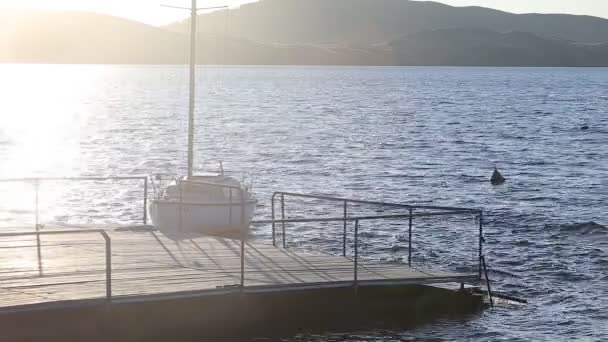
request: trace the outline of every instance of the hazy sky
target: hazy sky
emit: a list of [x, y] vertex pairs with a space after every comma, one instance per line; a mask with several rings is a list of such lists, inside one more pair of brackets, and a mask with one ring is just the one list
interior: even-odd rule
[[[0, 0], [0, 10], [3, 8], [27, 8], [61, 10], [74, 10], [91, 11], [109, 14], [116, 16], [124, 17], [140, 21], [150, 24], [166, 24], [189, 16], [188, 12], [183, 10], [161, 7], [161, 4], [177, 6], [190, 7], [191, 0]], [[198, 7], [231, 6], [237, 6], [243, 3], [252, 2], [255, 0], [198, 0]]]
[[[189, 6], [190, 0], [0, 0], [0, 8], [11, 7], [28, 8], [80, 10], [100, 12], [142, 21], [151, 24], [163, 24], [183, 18], [189, 14], [178, 10], [160, 7], [160, 4], [183, 6]], [[468, 6], [475, 5], [495, 8], [518, 13], [528, 12], [585, 14], [599, 16], [608, 18], [608, 0], [439, 0], [441, 2], [457, 6]], [[236, 6], [242, 3], [250, 2], [253, 0], [199, 0], [199, 7], [225, 5]]]
[[437, 1], [456, 6], [478, 6], [489, 7], [516, 13], [527, 13], [531, 12], [546, 13], [557, 13], [580, 14], [599, 16], [608, 18], [608, 0], [441, 0]]

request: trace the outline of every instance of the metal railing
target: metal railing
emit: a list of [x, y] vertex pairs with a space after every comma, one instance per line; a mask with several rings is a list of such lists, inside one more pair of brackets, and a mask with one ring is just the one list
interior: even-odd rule
[[485, 256], [481, 256], [481, 260], [484, 272], [486, 283], [487, 290], [490, 303], [491, 307], [495, 306], [494, 305], [493, 295], [491, 287], [490, 280], [488, 274], [488, 270], [486, 262]]
[[[358, 249], [360, 221], [388, 219], [408, 219], [408, 265], [412, 267], [412, 259], [413, 223], [415, 217], [427, 217], [461, 215], [473, 214], [479, 220], [478, 249], [478, 279], [482, 278], [483, 246], [483, 211], [479, 209], [438, 206], [415, 205], [363, 200], [352, 199], [321, 195], [316, 195], [287, 192], [274, 192], [271, 199], [271, 220], [256, 221], [253, 223], [272, 223], [272, 244], [276, 247], [277, 224], [281, 225], [282, 248], [287, 248], [286, 239], [286, 223], [339, 222], [344, 222], [342, 236], [342, 256], [346, 257], [347, 245], [347, 222], [355, 222], [354, 240], [355, 244], [355, 264], [358, 264]], [[299, 218], [287, 219], [285, 212], [285, 197], [291, 197], [341, 203], [343, 207], [343, 217], [314, 218]], [[360, 204], [400, 209], [406, 211], [400, 214], [379, 215], [349, 216], [348, 204]], [[280, 220], [276, 218], [276, 198], [280, 197], [280, 207], [281, 215]]]
[[78, 182], [110, 181], [121, 181], [136, 180], [144, 182], [143, 197], [143, 203], [142, 220], [144, 225], [147, 225], [148, 219], [147, 203], [148, 199], [148, 177], [144, 176], [111, 176], [107, 177], [51, 177], [29, 178], [22, 178], [0, 179], [0, 183], [20, 183], [33, 184], [35, 193], [34, 198], [35, 227], [40, 227], [39, 197], [40, 189], [40, 185], [45, 182], [57, 181]]
[[60, 235], [83, 234], [99, 234], [104, 238], [105, 244], [105, 261], [106, 267], [105, 271], [106, 275], [106, 297], [107, 301], [112, 301], [112, 263], [111, 240], [106, 231], [99, 229], [94, 230], [76, 230], [54, 231], [47, 231], [4, 233], [0, 234], [0, 238], [30, 236], [37, 236], [38, 261], [39, 273], [42, 277], [43, 272], [42, 267], [42, 263], [41, 246], [39, 237], [42, 235]]
[[[360, 233], [362, 221], [383, 220], [402, 220], [407, 219], [408, 229], [408, 265], [412, 267], [412, 246], [414, 217], [428, 217], [472, 214], [479, 218], [479, 275], [477, 280], [482, 280], [482, 271], [486, 271], [486, 279], [491, 302], [492, 298], [483, 251], [483, 214], [481, 210], [477, 209], [450, 207], [414, 205], [362, 200], [285, 192], [274, 192], [271, 199], [271, 220], [259, 220], [251, 223], [263, 223], [272, 225], [272, 243], [276, 248], [277, 242], [277, 224], [281, 225], [283, 248], [287, 248], [286, 235], [286, 223], [338, 222], [343, 222], [342, 243], [342, 254], [346, 258], [347, 250], [347, 227], [349, 222], [354, 223], [353, 272], [352, 284], [356, 291], [359, 285]], [[338, 217], [296, 218], [290, 219], [286, 218], [285, 201], [287, 197], [305, 198], [340, 203], [343, 216]], [[40, 236], [46, 235], [75, 234], [89, 234], [96, 233], [101, 234], [105, 241], [106, 271], [106, 297], [109, 302], [112, 298], [112, 254], [111, 240], [106, 231], [100, 229], [86, 230], [41, 231], [37, 217], [36, 232], [1, 233], [0, 238], [22, 236], [36, 236], [37, 240], [39, 269], [42, 275]], [[245, 215], [246, 191], [240, 187], [215, 183], [193, 182], [198, 184], [230, 189], [229, 197], [230, 201], [230, 214], [232, 218], [232, 206], [241, 205], [241, 225], [245, 225]], [[0, 182], [14, 181], [27, 182], [33, 182], [38, 188], [41, 181], [48, 180], [75, 180], [79, 181], [122, 180], [144, 180], [145, 206], [147, 202], [147, 193], [148, 181], [147, 177], [85, 177], [81, 178], [37, 178], [10, 180], [0, 180]], [[349, 216], [349, 207], [352, 203], [395, 208], [404, 212], [384, 215], [355, 215]], [[245, 290], [246, 277], [245, 268], [246, 230], [238, 238], [240, 242], [240, 283], [237, 288], [241, 291]], [[281, 219], [276, 219], [276, 199], [280, 197], [281, 209]], [[233, 201], [233, 191], [238, 191], [241, 201]], [[179, 201], [178, 205], [200, 205], [200, 203], [190, 203]], [[148, 217], [144, 213], [144, 223]], [[38, 211], [36, 198], [36, 213]], [[38, 197], [38, 189], [35, 196]]]

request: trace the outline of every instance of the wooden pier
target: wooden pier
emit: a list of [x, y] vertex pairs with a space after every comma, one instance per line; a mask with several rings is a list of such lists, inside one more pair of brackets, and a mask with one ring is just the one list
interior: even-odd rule
[[106, 256], [106, 244], [99, 230], [53, 230], [48, 228], [39, 234], [0, 236], [0, 312], [59, 306], [94, 300], [117, 302], [140, 300], [154, 300], [165, 296], [188, 295], [202, 295], [228, 291], [276, 291], [309, 287], [348, 287], [359, 286], [378, 284], [427, 284], [453, 282], [464, 283], [475, 281], [478, 274], [436, 272], [401, 265], [358, 262], [356, 269], [352, 258], [319, 254], [275, 247], [270, 243], [254, 240], [244, 241], [244, 263], [241, 270], [241, 241], [216, 237], [204, 237], [174, 242], [150, 228], [113, 228], [102, 230], [109, 236], [111, 256]]
[[[409, 326], [445, 315], [461, 315], [476, 312], [483, 307], [483, 299], [473, 292], [444, 289], [443, 284], [480, 286], [485, 265], [483, 254], [483, 213], [477, 209], [409, 205], [275, 191], [271, 199], [270, 219], [254, 222], [258, 229], [263, 225], [273, 234], [267, 241], [241, 236], [236, 238], [202, 237], [172, 240], [147, 224], [146, 206], [148, 193], [146, 178], [122, 177], [117, 179], [143, 181], [143, 226], [50, 226], [41, 224], [38, 203], [39, 179], [15, 181], [32, 183], [35, 190], [34, 225], [0, 231], [0, 338], [12, 341], [128, 341], [207, 340], [242, 340], [243, 335], [267, 337], [269, 333], [288, 336], [294, 332], [360, 328], [372, 322], [396, 322], [401, 326]], [[478, 219], [478, 238], [472, 247], [479, 260], [470, 272], [446, 272], [420, 267], [412, 259], [414, 219], [458, 216]], [[385, 263], [366, 260], [359, 255], [360, 224], [367, 221], [401, 222], [407, 237], [407, 254], [404, 263]], [[287, 226], [300, 224], [321, 225], [332, 222], [342, 228], [336, 237], [342, 251], [340, 256], [293, 248], [286, 242]], [[328, 216], [327, 206], [337, 207], [339, 215]], [[71, 181], [101, 181], [114, 178], [67, 179]], [[289, 203], [289, 208], [302, 209], [287, 213], [287, 198], [300, 204]], [[321, 210], [314, 210], [316, 205], [324, 205]]]

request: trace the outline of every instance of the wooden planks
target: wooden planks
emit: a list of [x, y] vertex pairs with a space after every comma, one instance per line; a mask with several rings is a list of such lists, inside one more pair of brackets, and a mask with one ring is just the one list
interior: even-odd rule
[[[165, 294], [192, 291], [204, 291], [241, 284], [240, 241], [220, 238], [208, 237], [176, 242], [155, 231], [134, 231], [109, 229], [112, 249], [112, 296], [127, 297]], [[100, 235], [67, 235], [39, 236], [0, 237], [0, 310], [35, 304], [99, 298], [105, 297], [106, 280], [105, 244]], [[348, 258], [277, 248], [267, 243], [254, 240], [246, 242], [245, 253], [245, 287], [276, 287], [312, 284], [327, 284], [354, 281], [354, 262]], [[362, 262], [357, 266], [358, 281], [388, 281], [397, 279], [424, 282], [449, 278], [455, 280], [472, 275], [422, 271], [402, 265], [382, 265]]]

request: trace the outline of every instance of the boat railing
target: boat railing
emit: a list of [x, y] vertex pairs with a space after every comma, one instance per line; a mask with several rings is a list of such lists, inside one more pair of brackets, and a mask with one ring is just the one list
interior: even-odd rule
[[[238, 186], [209, 182], [190, 181], [183, 179], [178, 179], [178, 187], [180, 191], [180, 213], [181, 211], [181, 206], [225, 206], [225, 203], [205, 203], [187, 202], [183, 201], [183, 190], [181, 184], [188, 183], [212, 187], [216, 187], [222, 189], [228, 189], [229, 191], [228, 203], [229, 203], [228, 221], [230, 226], [232, 222], [233, 207], [238, 205], [240, 208], [240, 225], [244, 226], [246, 222], [245, 217], [246, 191], [242, 187]], [[234, 201], [233, 194], [235, 191], [238, 195], [238, 202]]]
[[145, 226], [148, 222], [148, 213], [147, 209], [148, 195], [148, 185], [149, 181], [147, 176], [112, 176], [92, 177], [88, 177], [43, 177], [21, 178], [8, 178], [0, 179], [0, 183], [14, 183], [31, 184], [34, 188], [34, 197], [33, 199], [35, 227], [37, 228], [41, 225], [40, 218], [40, 188], [43, 183], [48, 182], [92, 182], [115, 181], [136, 181], [143, 182], [142, 211], [142, 221]]
[[[142, 209], [141, 214], [143, 225], [148, 225], [148, 212], [147, 208], [148, 204], [150, 178], [146, 176], [97, 176], [95, 177], [42, 177], [20, 178], [4, 178], [0, 179], [0, 184], [19, 183], [32, 185], [34, 191], [32, 201], [34, 220], [34, 226], [36, 229], [44, 223], [41, 221], [40, 198], [41, 187], [44, 183], [53, 182], [92, 182], [115, 181], [136, 181], [143, 182]], [[231, 185], [197, 181], [191, 183], [219, 188], [227, 190], [228, 194], [229, 218], [232, 222], [233, 210], [240, 205], [241, 214], [240, 220], [241, 224], [245, 224], [245, 205], [248, 200], [248, 192], [241, 187]], [[181, 199], [180, 205], [187, 206], [197, 206], [202, 203], [190, 202]], [[226, 206], [226, 203], [206, 203], [205, 206]], [[187, 183], [187, 180], [178, 180], [178, 183]]]
[[[277, 246], [278, 225], [280, 225], [281, 246], [287, 248], [287, 236], [286, 225], [296, 223], [318, 223], [343, 222], [342, 231], [342, 256], [347, 257], [348, 222], [355, 224], [354, 237], [354, 254], [356, 263], [359, 256], [358, 250], [360, 238], [359, 229], [362, 221], [387, 220], [407, 220], [407, 235], [408, 247], [407, 264], [412, 267], [413, 237], [414, 222], [415, 218], [444, 216], [473, 215], [478, 223], [477, 226], [478, 232], [476, 245], [477, 263], [477, 273], [480, 280], [482, 276], [483, 264], [483, 245], [484, 241], [483, 224], [483, 211], [479, 209], [441, 206], [419, 205], [362, 200], [321, 195], [304, 194], [289, 192], [274, 192], [271, 199], [271, 220], [253, 221], [257, 224], [263, 223], [272, 225], [272, 245]], [[330, 203], [338, 203], [342, 210], [342, 215], [337, 217], [305, 217], [287, 218], [286, 209], [286, 202], [287, 198], [294, 198], [326, 201]], [[355, 205], [369, 205], [374, 207], [393, 208], [397, 212], [389, 214], [357, 214], [348, 209]], [[278, 200], [280, 204], [280, 218], [277, 218], [277, 211], [276, 204]]]

